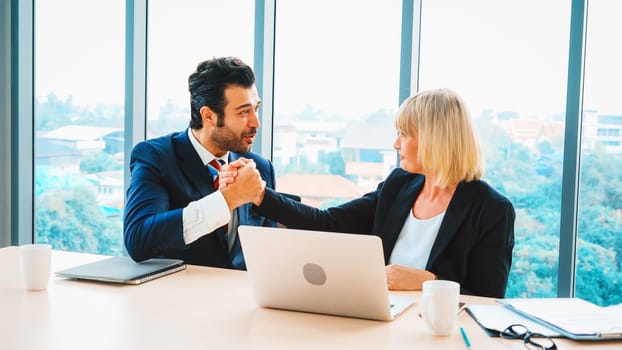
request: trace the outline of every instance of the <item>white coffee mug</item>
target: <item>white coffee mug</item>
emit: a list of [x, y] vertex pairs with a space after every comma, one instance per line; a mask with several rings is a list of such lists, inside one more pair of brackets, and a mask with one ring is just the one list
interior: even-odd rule
[[434, 335], [445, 336], [452, 334], [456, 325], [459, 299], [460, 287], [459, 283], [446, 280], [432, 280], [423, 282], [423, 292], [419, 304], [420, 314]]
[[51, 245], [47, 244], [28, 244], [20, 246], [21, 265], [24, 287], [28, 290], [46, 290], [50, 277], [51, 255]]

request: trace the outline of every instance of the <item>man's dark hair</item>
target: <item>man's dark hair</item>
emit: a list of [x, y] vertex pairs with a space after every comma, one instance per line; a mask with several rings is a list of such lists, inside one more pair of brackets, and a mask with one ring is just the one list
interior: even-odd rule
[[240, 86], [246, 88], [250, 88], [255, 82], [255, 77], [251, 68], [237, 57], [220, 57], [207, 60], [198, 64], [196, 71], [191, 74], [188, 79], [190, 96], [191, 118], [189, 125], [192, 129], [202, 129], [202, 119], [200, 114], [200, 110], [203, 106], [207, 106], [217, 114], [217, 126], [224, 126], [224, 109], [226, 102], [224, 92], [227, 87], [234, 86]]

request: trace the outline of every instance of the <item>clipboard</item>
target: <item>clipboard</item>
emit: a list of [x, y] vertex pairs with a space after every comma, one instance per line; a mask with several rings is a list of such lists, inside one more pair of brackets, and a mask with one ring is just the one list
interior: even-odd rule
[[469, 314], [488, 336], [493, 337], [499, 337], [501, 332], [506, 329], [509, 325], [516, 324], [521, 324], [528, 328], [531, 332], [538, 333], [551, 337], [561, 337], [561, 334], [545, 326], [511, 310], [499, 304], [470, 304], [466, 309]]
[[507, 309], [547, 327], [572, 340], [622, 340], [622, 304], [608, 307], [601, 307], [579, 298], [516, 298], [497, 300], [500, 304], [504, 305]]

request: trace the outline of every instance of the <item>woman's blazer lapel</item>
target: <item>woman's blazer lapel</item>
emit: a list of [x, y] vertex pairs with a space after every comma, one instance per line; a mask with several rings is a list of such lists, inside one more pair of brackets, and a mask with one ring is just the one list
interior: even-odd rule
[[460, 228], [460, 226], [463, 222], [469, 211], [472, 203], [468, 189], [464, 185], [463, 183], [460, 183], [457, 188], [450, 202], [440, 227], [439, 232], [431, 250], [431, 252], [426, 265], [426, 270], [429, 270], [439, 256], [446, 248]]
[[412, 206], [416, 197], [419, 193], [424, 183], [424, 176], [416, 176], [399, 188], [394, 189], [397, 193], [389, 208], [378, 208], [379, 211], [387, 210], [388, 212], [385, 223], [380, 234], [383, 239], [383, 244], [385, 263], [388, 264], [390, 259], [391, 254], [407, 217], [411, 212]]

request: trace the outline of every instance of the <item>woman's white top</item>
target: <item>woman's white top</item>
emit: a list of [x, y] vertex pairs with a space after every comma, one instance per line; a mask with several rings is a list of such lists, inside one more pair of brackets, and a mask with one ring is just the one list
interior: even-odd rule
[[445, 212], [443, 212], [429, 219], [417, 219], [411, 211], [403, 226], [397, 241], [391, 254], [390, 263], [406, 266], [419, 269], [425, 269], [431, 250], [439, 231]]

